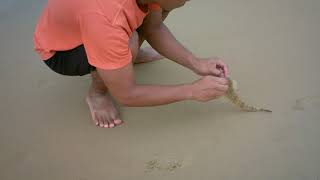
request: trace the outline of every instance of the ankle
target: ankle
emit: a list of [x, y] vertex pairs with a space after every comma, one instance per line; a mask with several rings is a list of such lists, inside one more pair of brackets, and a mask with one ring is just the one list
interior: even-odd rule
[[105, 95], [108, 91], [106, 87], [99, 86], [92, 84], [89, 89], [89, 95]]

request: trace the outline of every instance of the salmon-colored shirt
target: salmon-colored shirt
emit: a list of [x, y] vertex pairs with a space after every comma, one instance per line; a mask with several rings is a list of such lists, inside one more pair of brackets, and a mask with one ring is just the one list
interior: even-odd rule
[[[89, 63], [96, 67], [104, 69], [114, 69], [122, 67], [130, 63], [132, 59], [132, 55], [128, 45], [129, 39], [134, 31], [141, 25], [147, 13], [141, 10], [138, 6], [135, 0], [48, 0], [48, 4], [43, 11], [38, 22], [34, 35], [34, 41], [35, 49], [40, 56], [42, 60], [46, 60], [53, 56], [56, 51], [63, 51], [72, 49], [83, 44], [85, 48]], [[155, 10], [161, 8], [156, 4], [149, 4], [148, 10]]]

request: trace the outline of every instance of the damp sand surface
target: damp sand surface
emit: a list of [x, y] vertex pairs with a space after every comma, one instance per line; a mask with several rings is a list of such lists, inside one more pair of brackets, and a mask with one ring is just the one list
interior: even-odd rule
[[[179, 40], [197, 55], [202, 57], [213, 56], [222, 56], [229, 66], [231, 77], [238, 82], [239, 96], [249, 104], [270, 108], [273, 113], [244, 113], [224, 99], [203, 103], [187, 101], [164, 106], [143, 108], [121, 108], [122, 118], [126, 121], [123, 126], [113, 129], [101, 129], [94, 126], [90, 119], [90, 114], [84, 99], [91, 79], [87, 76], [77, 78], [60, 76], [52, 72], [41, 62], [33, 51], [32, 37], [35, 24], [45, 0], [14, 1], [5, 0], [0, 2], [0, 52], [1, 56], [0, 77], [0, 115], [0, 180], [53, 180], [62, 179], [74, 180], [129, 179], [146, 180], [154, 179], [191, 180], [195, 179], [246, 180], [316, 180], [320, 178], [320, 143], [319, 139], [320, 115], [319, 99], [320, 93], [319, 73], [320, 31], [320, 1], [312, 0], [277, 0], [261, 1], [243, 0], [191, 1], [184, 7], [170, 14], [166, 23]], [[135, 66], [136, 80], [141, 83], [154, 84], [174, 84], [191, 82], [198, 78], [195, 74], [168, 60]], [[153, 165], [153, 171], [148, 170]]]

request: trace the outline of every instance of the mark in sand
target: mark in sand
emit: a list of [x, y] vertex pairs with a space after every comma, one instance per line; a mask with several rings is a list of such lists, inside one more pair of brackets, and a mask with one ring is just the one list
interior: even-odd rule
[[296, 100], [294, 106], [293, 104], [292, 109], [297, 111], [301, 111], [305, 110], [307, 106], [316, 107], [320, 107], [320, 96], [306, 96], [301, 98], [300, 98]]
[[247, 105], [246, 103], [241, 100], [236, 91], [237, 89], [237, 85], [236, 81], [232, 80], [231, 78], [227, 78], [229, 83], [229, 87], [227, 91], [225, 96], [235, 105], [239, 107], [241, 110], [249, 112], [273, 112], [270, 110], [261, 108], [257, 108], [252, 106]]
[[163, 163], [159, 160], [157, 159], [153, 159], [153, 160], [146, 162], [146, 168], [145, 172], [150, 172], [155, 170], [164, 171], [172, 173], [176, 170], [182, 167], [182, 161], [176, 160], [169, 160], [165, 163]]

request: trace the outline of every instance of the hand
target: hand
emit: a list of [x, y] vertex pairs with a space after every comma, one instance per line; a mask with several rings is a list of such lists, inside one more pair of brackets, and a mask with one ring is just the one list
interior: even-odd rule
[[228, 75], [228, 70], [227, 66], [223, 61], [221, 58], [217, 57], [211, 57], [213, 58], [198, 59], [197, 65], [195, 66], [194, 71], [196, 73], [199, 75], [204, 76], [210, 75], [218, 77], [227, 77]]
[[228, 82], [226, 78], [223, 78], [211, 76], [205, 76], [191, 84], [191, 99], [194, 100], [204, 102], [217, 98], [224, 95], [228, 88]]

